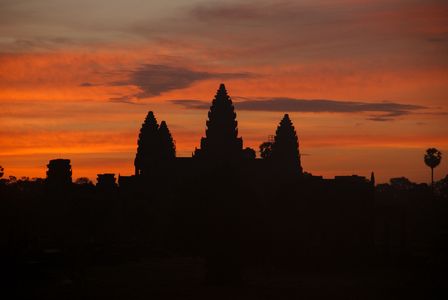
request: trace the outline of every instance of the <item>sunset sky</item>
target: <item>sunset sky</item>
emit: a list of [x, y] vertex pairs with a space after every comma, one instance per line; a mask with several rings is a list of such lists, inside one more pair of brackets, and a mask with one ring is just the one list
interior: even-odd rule
[[289, 113], [298, 133], [304, 171], [327, 177], [356, 174], [368, 177], [373, 170], [379, 183], [393, 177], [404, 176], [416, 182], [429, 182], [430, 170], [423, 163], [425, 148], [436, 147], [445, 155], [435, 172], [437, 180], [448, 174], [448, 2], [440, 0], [305, 0], [288, 1], [258, 0], [207, 1], [203, 0], [76, 0], [0, 0], [0, 165], [4, 167], [6, 175], [44, 177], [48, 160], [55, 158], [71, 158], [74, 178], [85, 176], [94, 180], [97, 173], [132, 174], [138, 133], [147, 112], [153, 110], [159, 122], [166, 120], [176, 142], [178, 156], [190, 156], [204, 134], [207, 110], [220, 83], [224, 82], [235, 104], [243, 145], [255, 149], [273, 133], [284, 113]]

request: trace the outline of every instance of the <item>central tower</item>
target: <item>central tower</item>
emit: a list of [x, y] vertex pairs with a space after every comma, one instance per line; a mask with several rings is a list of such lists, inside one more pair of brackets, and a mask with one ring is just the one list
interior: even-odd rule
[[221, 84], [218, 90], [208, 113], [208, 119], [206, 123], [206, 136], [201, 139], [201, 144], [200, 149], [195, 149], [194, 157], [206, 159], [214, 159], [218, 160], [227, 159], [237, 159], [242, 157], [243, 150], [243, 142], [241, 137], [238, 137], [238, 130], [237, 126], [236, 115], [232, 101], [228, 94], [224, 84]]

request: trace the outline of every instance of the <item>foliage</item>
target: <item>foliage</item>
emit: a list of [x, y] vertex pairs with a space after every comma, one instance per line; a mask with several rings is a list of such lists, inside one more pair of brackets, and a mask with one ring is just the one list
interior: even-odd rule
[[434, 168], [438, 166], [440, 164], [442, 157], [442, 153], [438, 150], [435, 148], [428, 148], [424, 156], [424, 161], [427, 166], [431, 168], [431, 184], [434, 185]]
[[435, 193], [443, 199], [448, 199], [448, 176], [447, 174], [444, 178], [435, 183]]
[[438, 150], [435, 148], [428, 148], [424, 156], [424, 161], [426, 165], [432, 169], [436, 167], [440, 164], [442, 157], [442, 153]]
[[416, 185], [416, 183], [411, 182], [408, 178], [404, 177], [399, 177], [397, 178], [391, 178], [390, 181], [391, 186], [395, 189], [400, 190], [409, 190], [415, 187]]
[[256, 158], [256, 151], [253, 149], [249, 147], [248, 147], [244, 149], [243, 152], [245, 158], [252, 160]]
[[93, 185], [93, 183], [89, 178], [85, 177], [80, 177], [75, 180], [75, 184], [80, 185]]
[[268, 141], [267, 142], [263, 142], [259, 147], [260, 153], [260, 155], [262, 159], [268, 159], [270, 158], [272, 154], [272, 151], [273, 143]]

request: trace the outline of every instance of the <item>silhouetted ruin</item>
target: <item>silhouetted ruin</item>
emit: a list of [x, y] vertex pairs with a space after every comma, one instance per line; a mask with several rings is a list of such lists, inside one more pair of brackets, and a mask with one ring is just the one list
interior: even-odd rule
[[290, 119], [288, 114], [285, 114], [278, 127], [277, 128], [276, 132], [272, 146], [272, 152], [270, 155], [270, 159], [282, 169], [287, 170], [293, 173], [302, 174], [302, 169], [300, 159], [299, 147], [298, 138], [294, 127]]
[[239, 159], [242, 157], [243, 145], [242, 137], [238, 137], [238, 123], [236, 119], [236, 115], [232, 101], [228, 94], [224, 84], [221, 84], [213, 101], [208, 114], [208, 120], [206, 123], [206, 136], [201, 139], [200, 149], [196, 149], [194, 155], [195, 157], [210, 160], [232, 160]]
[[70, 161], [69, 159], [53, 159], [55, 160], [50, 160], [47, 166], [48, 170], [47, 171], [47, 183], [53, 186], [66, 186], [72, 184], [72, 171]]
[[146, 117], [139, 134], [138, 145], [136, 156], [134, 163], [135, 167], [135, 175], [141, 175], [146, 173], [150, 173], [151, 167], [158, 163], [161, 156], [161, 146], [159, 132], [159, 126], [155, 117], [151, 110]]
[[103, 174], [98, 174], [97, 177], [97, 182], [96, 186], [101, 189], [113, 189], [117, 187], [116, 178], [115, 179], [115, 174], [111, 173], [107, 173]]
[[[27, 282], [29, 288], [37, 277], [53, 289], [30, 288], [44, 298], [79, 299], [88, 291], [109, 295], [107, 291], [98, 292], [98, 285], [89, 282], [97, 274], [107, 279], [111, 269], [116, 270], [120, 279], [107, 288], [118, 293], [117, 298], [130, 298], [112, 285], [124, 287], [140, 284], [141, 291], [165, 290], [163, 278], [174, 278], [169, 290], [197, 289], [204, 284], [212, 286], [231, 286], [234, 290], [246, 285], [262, 291], [272, 290], [275, 296], [290, 287], [289, 280], [301, 279], [293, 288], [302, 289], [305, 284], [341, 288], [341, 277], [353, 286], [349, 295], [373, 295], [370, 299], [383, 298], [385, 290], [390, 290], [393, 299], [397, 277], [411, 287], [420, 285], [423, 289], [439, 289], [443, 282], [441, 275], [448, 265], [447, 253], [448, 227], [448, 176], [431, 187], [425, 184], [416, 184], [403, 177], [391, 179], [390, 184], [376, 184], [373, 171], [369, 179], [355, 175], [326, 179], [303, 171], [297, 133], [288, 115], [284, 115], [272, 137], [260, 145], [260, 159], [252, 148], [243, 148], [243, 138], [238, 136], [238, 125], [234, 108], [225, 86], [221, 83], [208, 113], [205, 135], [191, 157], [176, 157], [175, 141], [165, 121], [158, 123], [152, 110], [147, 114], [138, 136], [134, 175], [116, 177], [113, 173], [98, 174], [96, 187], [88, 180], [78, 180], [73, 183], [70, 159], [57, 159], [49, 161], [46, 180], [0, 179], [1, 240], [1, 254], [7, 286], [25, 294], [19, 283]], [[308, 287], [303, 298], [321, 298], [314, 294], [321, 292], [324, 298], [332, 298], [332, 294]], [[412, 289], [404, 294], [408, 299], [416, 296]], [[129, 269], [139, 275], [128, 279]]]
[[[174, 158], [174, 143], [164, 122], [159, 129], [153, 113], [149, 112], [140, 132], [136, 160], [136, 176], [129, 177], [121, 176], [119, 182], [122, 193], [127, 198], [137, 197], [152, 198], [151, 202], [160, 214], [166, 214], [161, 224], [152, 224], [166, 233], [162, 239], [169, 239], [159, 243], [172, 244], [172, 234], [176, 235], [187, 229], [203, 237], [195, 242], [201, 247], [209, 269], [209, 280], [221, 282], [236, 278], [243, 261], [252, 260], [241, 249], [253, 251], [272, 256], [270, 260], [283, 265], [287, 260], [303, 258], [309, 263], [313, 258], [320, 261], [324, 257], [343, 257], [350, 259], [366, 257], [373, 242], [373, 186], [366, 178], [358, 176], [339, 176], [332, 180], [310, 175], [303, 176], [297, 134], [288, 114], [284, 114], [269, 148], [269, 153], [262, 159], [256, 159], [254, 150], [247, 148], [243, 150], [243, 140], [238, 134], [236, 115], [232, 102], [223, 84], [221, 84], [211, 105], [206, 124], [206, 136], [201, 139], [201, 147], [196, 149], [192, 158]], [[162, 160], [160, 136], [164, 136], [166, 157]], [[177, 224], [175, 232], [168, 234], [167, 219], [172, 224]], [[261, 242], [267, 247], [265, 252], [251, 248]], [[178, 210], [192, 217], [177, 215]], [[150, 180], [144, 173], [151, 173]], [[195, 186], [201, 186], [201, 190], [196, 190]], [[166, 159], [174, 159], [169, 164]], [[270, 235], [259, 236], [263, 232]]]
[[175, 144], [167, 125], [165, 121], [162, 121], [159, 128], [159, 133], [161, 149], [161, 159], [165, 161], [168, 160], [173, 160], [176, 156], [176, 149]]

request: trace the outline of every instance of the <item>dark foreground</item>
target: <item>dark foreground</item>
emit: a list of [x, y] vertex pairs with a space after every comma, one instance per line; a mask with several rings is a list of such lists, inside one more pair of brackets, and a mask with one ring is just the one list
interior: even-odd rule
[[18, 268], [14, 281], [10, 279], [10, 288], [17, 299], [448, 299], [448, 281], [446, 270], [416, 264], [412, 267], [392, 261], [388, 266], [353, 266], [349, 269], [338, 266], [321, 268], [304, 267], [293, 270], [289, 268], [245, 268], [242, 281], [237, 284], [218, 285], [206, 283], [206, 269], [204, 261], [198, 258], [156, 258], [147, 257], [139, 260], [114, 263], [99, 263], [82, 267], [82, 263], [64, 267], [60, 264], [55, 264], [29, 261]]

